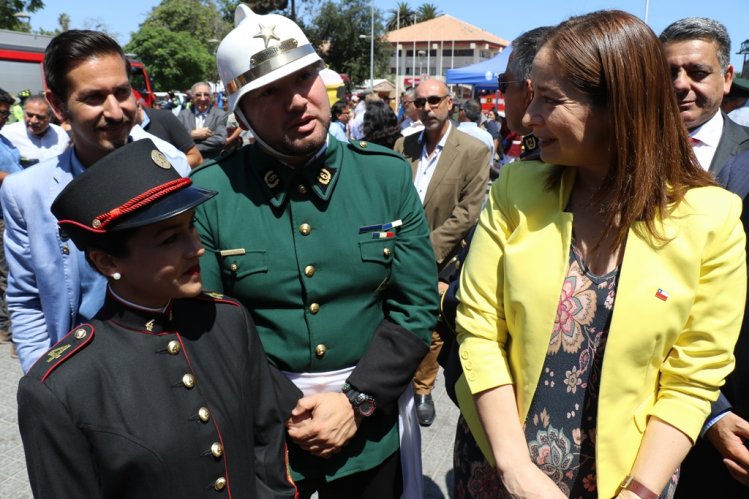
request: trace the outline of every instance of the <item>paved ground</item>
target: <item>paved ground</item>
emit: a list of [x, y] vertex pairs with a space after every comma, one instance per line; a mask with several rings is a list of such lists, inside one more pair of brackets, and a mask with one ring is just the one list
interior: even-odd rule
[[[0, 344], [0, 499], [32, 499], [26, 472], [23, 449], [17, 425], [17, 417], [16, 390], [21, 371], [18, 361], [9, 357], [9, 344]], [[449, 492], [452, 484], [452, 453], [453, 441], [458, 412], [445, 393], [441, 374], [437, 386], [433, 394], [437, 409], [437, 418], [432, 426], [422, 430], [422, 448], [425, 491], [425, 499], [446, 499], [451, 497]]]

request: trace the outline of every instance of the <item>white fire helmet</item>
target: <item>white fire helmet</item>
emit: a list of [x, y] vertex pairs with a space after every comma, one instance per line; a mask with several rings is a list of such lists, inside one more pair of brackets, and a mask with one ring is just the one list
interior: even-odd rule
[[237, 105], [242, 96], [250, 91], [261, 87], [315, 63], [323, 62], [305, 35], [295, 22], [277, 14], [261, 15], [254, 13], [246, 4], [240, 4], [235, 11], [235, 28], [221, 41], [216, 54], [218, 71], [228, 97], [230, 112], [236, 112], [239, 118], [245, 121]]

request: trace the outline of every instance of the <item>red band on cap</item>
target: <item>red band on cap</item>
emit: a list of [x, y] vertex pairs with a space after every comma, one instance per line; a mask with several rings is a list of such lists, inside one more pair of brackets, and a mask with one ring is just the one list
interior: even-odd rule
[[94, 219], [100, 222], [97, 229], [104, 229], [111, 223], [121, 217], [144, 206], [146, 206], [167, 195], [173, 192], [184, 188], [192, 184], [190, 178], [180, 178], [157, 186], [131, 199], [118, 207], [98, 216]]

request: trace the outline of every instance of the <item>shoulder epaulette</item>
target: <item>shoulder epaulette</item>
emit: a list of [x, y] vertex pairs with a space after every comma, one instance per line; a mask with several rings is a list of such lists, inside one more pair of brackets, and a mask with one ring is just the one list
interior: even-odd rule
[[363, 153], [368, 154], [385, 155], [394, 157], [399, 159], [403, 159], [402, 155], [389, 148], [363, 140], [352, 140], [348, 143], [348, 147]]
[[94, 336], [94, 327], [90, 324], [80, 324], [69, 332], [57, 343], [48, 350], [43, 356], [39, 358], [30, 371], [29, 375], [38, 375], [43, 383], [56, 368], [72, 357], [86, 346], [90, 344]]
[[215, 292], [204, 291], [203, 293], [195, 297], [195, 299], [205, 301], [216, 302], [230, 304], [235, 306], [239, 306], [239, 302], [233, 299], [229, 298], [222, 294]]

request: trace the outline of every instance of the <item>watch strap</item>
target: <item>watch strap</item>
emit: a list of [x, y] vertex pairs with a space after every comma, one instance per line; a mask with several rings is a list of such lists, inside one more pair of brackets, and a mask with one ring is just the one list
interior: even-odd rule
[[621, 484], [620, 487], [621, 490], [627, 490], [635, 494], [642, 499], [658, 499], [660, 495], [655, 493], [631, 475], [628, 475]]

